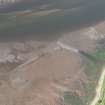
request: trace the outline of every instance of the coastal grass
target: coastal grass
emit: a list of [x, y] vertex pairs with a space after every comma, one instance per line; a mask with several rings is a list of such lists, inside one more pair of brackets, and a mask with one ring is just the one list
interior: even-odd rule
[[[85, 94], [86, 95], [82, 96], [81, 97], [75, 94], [71, 94], [70, 92], [65, 92], [64, 95], [64, 105], [79, 105], [78, 103], [80, 102], [80, 105], [86, 105], [90, 105], [90, 104], [94, 97], [96, 93], [96, 87], [98, 83], [102, 70], [103, 67], [105, 63], [104, 61], [105, 59], [105, 50], [97, 50], [93, 52], [89, 54], [89, 56], [90, 54], [89, 59], [87, 55], [84, 59], [84, 56], [83, 58], [85, 61], [84, 67], [84, 71], [87, 77], [87, 82], [83, 84], [84, 90], [83, 90]], [[103, 85], [101, 91], [101, 96], [99, 100], [96, 105], [105, 105], [105, 80], [104, 78]], [[90, 58], [91, 56], [91, 60]]]
[[[105, 62], [105, 50], [96, 50], [95, 52], [91, 53], [90, 52], [90, 56], [93, 56], [91, 57], [95, 59], [93, 60], [91, 60], [87, 58], [88, 60], [87, 59], [85, 63], [85, 67], [84, 71], [87, 76], [88, 80], [88, 82], [84, 84], [85, 96], [84, 95], [83, 100], [85, 104], [83, 105], [90, 105], [90, 104], [92, 100], [95, 95], [95, 90], [98, 83], [98, 81], [100, 77], [102, 70], [103, 67], [105, 63], [104, 60]], [[105, 79], [104, 82], [104, 86], [103, 84], [104, 92], [103, 93], [105, 94]], [[99, 105], [105, 105], [105, 101], [104, 100], [104, 104], [96, 104]], [[103, 91], [103, 89], [101, 90]]]
[[104, 78], [101, 90], [101, 94], [99, 99], [96, 104], [97, 105], [105, 105], [105, 76]]

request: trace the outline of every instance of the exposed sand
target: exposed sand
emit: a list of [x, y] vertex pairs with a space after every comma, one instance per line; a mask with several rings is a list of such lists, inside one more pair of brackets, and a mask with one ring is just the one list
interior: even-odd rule
[[[64, 51], [58, 51], [56, 52], [52, 55], [47, 55], [41, 58], [37, 61], [25, 66], [25, 67], [20, 68], [20, 70], [15, 71], [11, 74], [10, 78], [11, 84], [12, 87], [18, 91], [22, 91], [24, 88], [25, 93], [19, 96], [23, 96], [22, 100], [20, 99], [17, 101], [21, 101], [20, 100], [23, 102], [20, 104], [16, 104], [19, 105], [28, 105], [29, 100], [28, 100], [24, 97], [32, 97], [32, 96], [28, 94], [33, 94], [30, 92], [34, 92], [35, 93], [35, 97], [32, 98], [34, 98], [33, 101], [36, 103], [39, 100], [39, 101], [43, 100], [46, 104], [46, 105], [53, 105], [52, 101], [49, 100], [50, 99], [52, 100], [53, 98], [56, 99], [56, 97], [54, 96], [60, 97], [60, 93], [61, 93], [68, 90], [73, 86], [74, 82], [75, 81], [80, 78], [81, 78], [83, 74], [81, 74], [79, 69], [80, 67], [80, 62], [78, 58], [75, 54], [69, 53], [71, 52], [66, 51], [62, 50]], [[51, 92], [49, 93], [49, 88]], [[39, 95], [42, 97], [41, 99], [39, 96]], [[48, 101], [50, 103], [48, 104], [47, 103]], [[44, 98], [44, 96], [46, 96], [45, 99]], [[35, 101], [37, 98], [37, 101], [35, 102]], [[54, 101], [53, 99], [53, 102], [55, 102], [56, 100]], [[48, 91], [49, 94], [47, 94]], [[25, 101], [25, 104], [22, 103], [24, 103]], [[38, 97], [37, 95], [38, 93]], [[38, 105], [40, 105], [39, 103]]]

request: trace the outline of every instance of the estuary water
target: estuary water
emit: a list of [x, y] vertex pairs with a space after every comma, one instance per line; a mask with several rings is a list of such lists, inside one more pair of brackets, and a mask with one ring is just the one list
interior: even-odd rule
[[[40, 20], [34, 21], [28, 24], [18, 25], [16, 21], [14, 21], [15, 27], [11, 27], [5, 30], [0, 30], [0, 36], [5, 38], [8, 35], [9, 38], [14, 37], [26, 37], [35, 36], [36, 38], [43, 39], [47, 37], [51, 37], [55, 38], [60, 36], [59, 35], [58, 33], [63, 32], [68, 30], [71, 31], [76, 29], [80, 29], [81, 27], [90, 26], [99, 22], [105, 20], [105, 0], [69, 0], [69, 3], [68, 2], [68, 0], [66, 0], [61, 3], [60, 0], [56, 0], [55, 0], [55, 4], [50, 0], [43, 0], [45, 1], [40, 0], [39, 2], [34, 0], [32, 1], [34, 2], [23, 2], [19, 4], [11, 5], [3, 8], [3, 6], [0, 11], [2, 15], [2, 13], [6, 13], [14, 11], [21, 10], [31, 9], [37, 7], [41, 5], [50, 4], [50, 5], [53, 4], [52, 7], [53, 8], [61, 8], [59, 9], [70, 11], [68, 12], [64, 12], [64, 14], [62, 15], [56, 15], [46, 16]], [[59, 5], [56, 4], [59, 3], [60, 3]], [[2, 26], [2, 25], [0, 26], [1, 28]], [[67, 5], [67, 7], [65, 6]], [[63, 4], [64, 3], [64, 6]], [[56, 33], [58, 34], [55, 34]]]

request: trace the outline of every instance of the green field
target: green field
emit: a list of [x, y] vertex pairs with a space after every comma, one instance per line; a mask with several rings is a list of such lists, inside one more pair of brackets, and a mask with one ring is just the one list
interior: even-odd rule
[[85, 100], [85, 103], [90, 103], [92, 100], [95, 94], [95, 89], [98, 83], [98, 81], [100, 77], [102, 70], [103, 67], [105, 63], [105, 50], [97, 50], [94, 52], [89, 54], [93, 57], [91, 58], [95, 58], [92, 60], [91, 60], [87, 58], [86, 58], [85, 62], [86, 61], [84, 65], [85, 65], [85, 67], [84, 71], [88, 78], [89, 82], [88, 83], [84, 85], [84, 88], [86, 92], [86, 95], [83, 100]]
[[[68, 92], [67, 94], [67, 91], [64, 95], [64, 97], [65, 105], [77, 105], [77, 103], [79, 103], [78, 105], [80, 104], [81, 105], [90, 105], [90, 104], [93, 99], [95, 95], [95, 91], [96, 87], [98, 84], [99, 79], [102, 71], [103, 65], [105, 64], [104, 59], [105, 61], [105, 50], [97, 50], [94, 52], [90, 53], [90, 57], [92, 57], [91, 59], [89, 58], [87, 57], [89, 56], [83, 57], [84, 61], [83, 59], [84, 63], [84, 71], [87, 76], [88, 80], [88, 83], [84, 83], [84, 88], [85, 96], [81, 97], [78, 96], [78, 95]], [[104, 79], [102, 88], [101, 92], [101, 96], [99, 100], [96, 105], [105, 105], [105, 79]], [[100, 101], [101, 103], [99, 103]], [[101, 101], [102, 99], [102, 102]]]
[[101, 90], [101, 95], [99, 99], [96, 104], [97, 105], [105, 105], [105, 78], [104, 78]]
[[[70, 92], [65, 92], [64, 95], [64, 105], [80, 105], [84, 105], [82, 100], [77, 94]], [[71, 103], [72, 103], [73, 104], [71, 104]]]

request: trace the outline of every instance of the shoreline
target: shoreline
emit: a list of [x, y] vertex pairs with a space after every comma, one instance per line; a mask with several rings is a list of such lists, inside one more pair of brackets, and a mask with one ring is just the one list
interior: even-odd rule
[[96, 104], [98, 101], [100, 97], [101, 93], [101, 87], [102, 87], [105, 75], [105, 67], [104, 67], [101, 74], [100, 79], [99, 78], [98, 84], [96, 88], [96, 94], [91, 103], [89, 104], [92, 105], [96, 105]]

